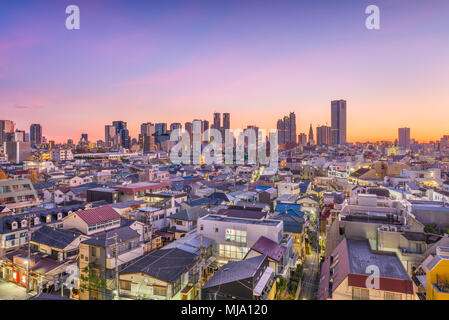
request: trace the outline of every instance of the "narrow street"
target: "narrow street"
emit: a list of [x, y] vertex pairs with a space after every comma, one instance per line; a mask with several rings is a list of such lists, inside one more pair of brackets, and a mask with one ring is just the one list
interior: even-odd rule
[[0, 280], [0, 300], [27, 300], [26, 289], [15, 284], [10, 282], [6, 282], [2, 280]]
[[306, 256], [304, 263], [303, 276], [301, 283], [300, 291], [299, 289], [296, 294], [295, 300], [312, 300], [316, 298], [316, 294], [318, 286], [318, 273], [319, 269], [318, 260], [318, 256], [317, 251], [313, 250], [311, 255]]
[[317, 251], [316, 229], [312, 225], [310, 234], [309, 232], [311, 247], [311, 254], [306, 256], [303, 265], [303, 275], [302, 279], [295, 296], [295, 300], [315, 300], [317, 291], [319, 285], [318, 281], [319, 277], [319, 255]]

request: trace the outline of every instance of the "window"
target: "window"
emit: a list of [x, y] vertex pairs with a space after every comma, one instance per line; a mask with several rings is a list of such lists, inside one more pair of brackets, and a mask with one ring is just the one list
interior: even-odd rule
[[359, 288], [353, 287], [352, 290], [352, 299], [355, 300], [369, 300], [369, 290], [364, 288]]
[[219, 254], [220, 256], [225, 258], [232, 259], [242, 260], [249, 250], [249, 248], [230, 245], [219, 245]]
[[131, 281], [120, 280], [120, 289], [127, 290], [131, 290]]
[[96, 247], [91, 247], [91, 253], [92, 257], [96, 257], [97, 256]]
[[153, 294], [155, 295], [162, 296], [166, 296], [167, 292], [167, 287], [165, 287], [153, 286]]
[[385, 292], [384, 295], [384, 300], [402, 300], [402, 295], [400, 294], [393, 293], [389, 292]]
[[204, 230], [204, 226], [202, 224], [200, 227], [201, 232], [202, 231]]
[[215, 228], [215, 232], [218, 233], [219, 229], [217, 228]]
[[231, 229], [226, 229], [226, 233], [225, 237], [226, 241], [238, 243], [246, 243], [247, 232], [246, 231]]

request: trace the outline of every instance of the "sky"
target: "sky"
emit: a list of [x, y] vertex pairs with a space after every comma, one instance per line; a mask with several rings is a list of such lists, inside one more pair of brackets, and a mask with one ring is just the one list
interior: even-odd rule
[[[141, 122], [184, 122], [199, 118], [211, 121], [214, 112], [231, 112], [231, 128], [240, 128], [253, 124], [266, 129], [276, 128], [276, 120], [292, 111], [296, 113], [298, 133], [308, 133], [309, 126], [330, 124], [330, 100], [347, 99], [348, 141], [395, 140], [398, 127], [411, 127], [411, 137], [419, 141], [438, 140], [449, 133], [449, 1], [445, 0], [316, 0], [312, 1], [262, 0], [208, 0], [200, 1], [154, 0], [150, 1], [80, 0], [18, 0], [0, 2], [0, 119], [13, 120], [19, 129], [28, 131], [31, 123], [41, 123], [46, 139], [64, 142], [70, 138], [78, 141], [82, 132], [89, 134], [89, 141], [104, 139], [104, 126], [116, 120], [126, 121], [132, 137], [137, 137]], [[373, 4], [380, 8], [381, 30], [368, 30], [365, 26], [365, 7]], [[79, 5], [81, 16], [81, 30], [66, 30], [66, 7], [72, 4]]]

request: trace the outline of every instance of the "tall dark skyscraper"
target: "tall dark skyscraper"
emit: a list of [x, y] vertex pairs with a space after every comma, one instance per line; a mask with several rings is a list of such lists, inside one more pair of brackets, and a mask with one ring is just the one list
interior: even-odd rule
[[113, 139], [116, 134], [116, 130], [114, 126], [112, 125], [106, 125], [105, 128], [105, 146], [107, 147], [111, 147], [113, 144]]
[[399, 147], [406, 149], [409, 149], [410, 147], [411, 142], [410, 135], [410, 128], [399, 128], [398, 131], [398, 143]]
[[285, 117], [283, 119], [279, 119], [277, 123], [278, 137], [278, 141], [279, 145], [281, 145], [289, 143], [296, 143], [297, 141], [296, 130], [296, 117], [294, 111], [287, 116], [283, 116]]
[[42, 143], [42, 126], [39, 124], [31, 124], [30, 129], [30, 141], [32, 146], [39, 145]]
[[213, 124], [212, 128], [220, 130], [221, 128], [221, 114], [219, 113], [214, 113], [213, 118]]
[[111, 124], [115, 127], [115, 135], [119, 137], [121, 142], [121, 146], [125, 148], [130, 148], [131, 142], [131, 140], [129, 136], [129, 132], [127, 129], [127, 123], [123, 121], [115, 121]]
[[316, 129], [316, 143], [319, 145], [330, 145], [331, 143], [331, 128], [328, 126], [318, 126]]
[[347, 129], [346, 112], [347, 114], [346, 101], [344, 100], [336, 100], [331, 102], [331, 141], [332, 145], [342, 145], [346, 144], [347, 140]]
[[223, 128], [224, 130], [229, 129], [230, 129], [230, 114], [228, 113], [223, 113]]

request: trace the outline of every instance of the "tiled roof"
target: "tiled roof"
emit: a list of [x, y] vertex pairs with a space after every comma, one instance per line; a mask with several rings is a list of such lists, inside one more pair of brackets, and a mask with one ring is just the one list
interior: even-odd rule
[[117, 233], [117, 241], [120, 243], [128, 240], [137, 238], [140, 236], [138, 232], [128, 226], [125, 226], [102, 233], [89, 239], [82, 242], [82, 243], [100, 247], [107, 247], [113, 245], [115, 242], [114, 237]]
[[286, 248], [272, 240], [267, 238], [263, 236], [262, 235], [254, 245], [253, 245], [251, 249], [256, 251], [267, 256], [272, 259], [279, 262], [283, 256], [284, 252], [285, 252]]
[[79, 237], [79, 234], [74, 233], [69, 231], [59, 229], [55, 229], [47, 226], [43, 226], [32, 233], [31, 240], [33, 242], [46, 245], [57, 248], [62, 249], [66, 248], [70, 244]]
[[267, 257], [266, 255], [262, 255], [239, 261], [235, 261], [229, 262], [223, 266], [217, 271], [214, 274], [207, 282], [203, 287], [203, 289], [213, 287], [232, 282], [253, 277]]
[[197, 255], [175, 248], [173, 249], [161, 249], [153, 251], [143, 256], [122, 270], [120, 274], [144, 273], [150, 276], [163, 281], [171, 283], [178, 279], [183, 274], [187, 272], [195, 264]]
[[93, 225], [99, 223], [106, 222], [112, 220], [119, 219], [121, 218], [120, 214], [115, 211], [112, 207], [108, 206], [104, 206], [98, 208], [80, 211], [76, 212], [76, 216], [77, 215], [85, 222], [89, 225]]

